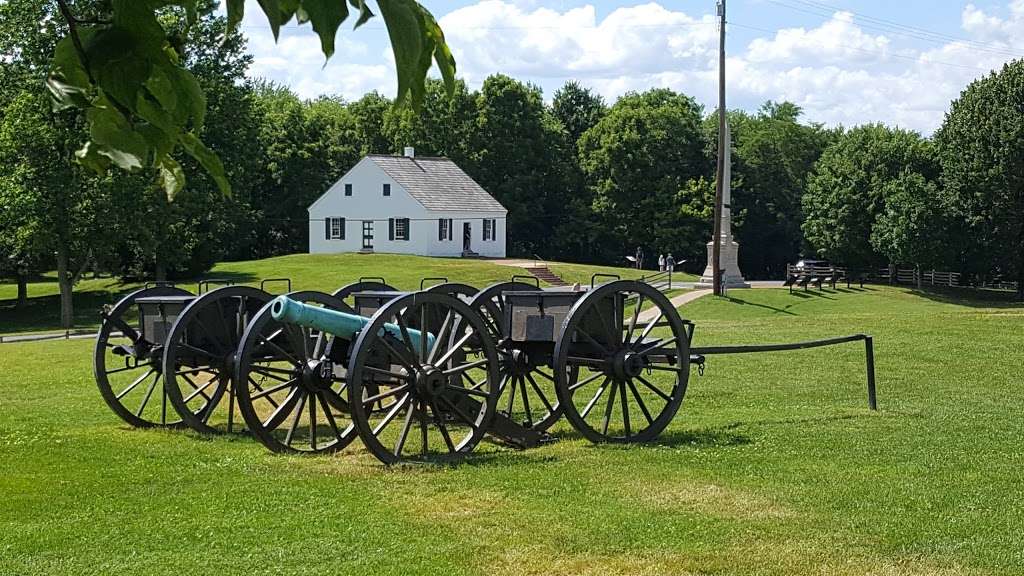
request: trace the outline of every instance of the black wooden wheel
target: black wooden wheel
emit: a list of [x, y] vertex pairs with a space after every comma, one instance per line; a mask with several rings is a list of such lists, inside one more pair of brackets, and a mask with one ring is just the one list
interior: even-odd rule
[[472, 300], [473, 297], [478, 294], [479, 290], [469, 284], [450, 282], [437, 284], [425, 289], [425, 292], [432, 293], [437, 293], [450, 295], [458, 298], [467, 303]]
[[[272, 297], [262, 290], [245, 286], [229, 286], [208, 292], [196, 299], [183, 310], [168, 335], [163, 358], [163, 367], [168, 399], [184, 423], [196, 431], [209, 434], [233, 430], [235, 417], [235, 395], [231, 390], [234, 377], [235, 355], [247, 324]], [[227, 409], [217, 410], [225, 392], [229, 392]]]
[[335, 291], [332, 296], [345, 302], [350, 308], [354, 308], [355, 304], [350, 297], [354, 294], [361, 292], [388, 292], [395, 291], [395, 288], [386, 283], [368, 280], [361, 280], [344, 286]]
[[479, 312], [484, 321], [489, 333], [498, 347], [500, 376], [499, 385], [500, 392], [497, 408], [499, 412], [525, 427], [540, 431], [547, 431], [561, 416], [555, 385], [554, 376], [549, 365], [551, 355], [531, 354], [526, 346], [518, 345], [505, 335], [510, 334], [507, 326], [505, 292], [538, 290], [536, 286], [520, 282], [501, 282], [490, 286], [479, 292], [469, 305]]
[[[247, 325], [238, 350], [235, 373], [236, 382], [248, 384], [235, 387], [239, 409], [249, 430], [270, 450], [280, 453], [329, 453], [343, 449], [356, 437], [356, 431], [349, 415], [348, 393], [344, 365], [348, 355], [349, 341], [303, 327], [277, 322], [271, 317], [272, 302], [260, 309]], [[352, 308], [339, 299], [326, 294], [309, 291], [288, 293], [289, 298], [306, 304], [354, 314]]]
[[[592, 290], [575, 304], [565, 321], [555, 347], [556, 392], [566, 417], [583, 436], [595, 442], [641, 442], [654, 440], [671, 421], [683, 402], [689, 375], [689, 338], [679, 314], [663, 294], [649, 285], [641, 282], [623, 280], [606, 283]], [[573, 368], [579, 371], [573, 383], [568, 375]]]
[[104, 319], [97, 333], [94, 350], [94, 376], [104, 401], [122, 420], [135, 427], [172, 427], [181, 426], [181, 420], [173, 410], [168, 408], [162, 375], [162, 360], [163, 342], [152, 342], [141, 339], [142, 328], [137, 300], [144, 297], [165, 296], [190, 296], [191, 292], [170, 286], [157, 286], [138, 290], [126, 296], [104, 314]]
[[[484, 435], [493, 416], [498, 392], [498, 354], [481, 317], [463, 301], [445, 294], [419, 292], [392, 300], [377, 312], [355, 342], [349, 370], [350, 397], [361, 400], [352, 404], [352, 417], [366, 448], [384, 463], [459, 460], [472, 451]], [[479, 339], [479, 350], [467, 351], [467, 343]], [[434, 341], [416, 334], [424, 325]], [[439, 317], [442, 322], [432, 325], [431, 319]]]

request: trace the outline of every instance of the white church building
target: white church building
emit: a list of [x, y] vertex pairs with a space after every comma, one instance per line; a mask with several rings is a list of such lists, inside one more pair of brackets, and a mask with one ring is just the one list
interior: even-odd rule
[[453, 257], [466, 256], [506, 257], [506, 209], [450, 159], [431, 157], [416, 157], [413, 148], [406, 148], [404, 156], [370, 155], [363, 158], [309, 207], [309, 253], [374, 252]]

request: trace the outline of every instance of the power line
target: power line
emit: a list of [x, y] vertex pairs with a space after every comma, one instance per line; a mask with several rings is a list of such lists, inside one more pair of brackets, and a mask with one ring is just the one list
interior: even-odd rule
[[[536, 30], [588, 30], [617, 29], [676, 29], [680, 27], [690, 27], [713, 26], [718, 22], [708, 21], [693, 21], [684, 23], [666, 24], [637, 24], [621, 25], [573, 26], [561, 25], [539, 26], [528, 25], [520, 26], [454, 26], [448, 25], [444, 26], [444, 31], [453, 30], [521, 30], [525, 31]], [[314, 31], [310, 27], [303, 25], [287, 25], [279, 27], [279, 31]], [[269, 31], [269, 26], [253, 25], [240, 25], [239, 28], [244, 29]], [[386, 30], [385, 26], [377, 26], [367, 25], [359, 28], [359, 30]]]
[[[847, 45], [848, 44], [835, 43], [831, 45], [842, 47], [846, 49], [867, 54], [902, 59], [918, 63], [933, 64], [964, 69], [975, 70], [985, 72], [989, 72], [993, 69], [956, 63], [933, 60], [922, 60], [918, 57], [895, 53], [885, 52]], [[730, 25], [761, 32], [774, 33], [778, 31], [730, 21]]]
[[[993, 43], [987, 43], [950, 35], [913, 26], [861, 14], [845, 9], [838, 9], [852, 15], [860, 27], [871, 30], [938, 44], [961, 43], [973, 50], [1015, 58], [1023, 58], [1024, 54]], [[831, 6], [808, 0], [767, 0], [773, 4], [798, 12], [830, 19], [834, 17], [837, 7]]]

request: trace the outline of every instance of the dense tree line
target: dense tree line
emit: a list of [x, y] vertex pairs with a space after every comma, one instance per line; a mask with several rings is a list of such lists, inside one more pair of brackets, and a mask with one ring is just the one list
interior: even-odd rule
[[[222, 158], [234, 194], [224, 197], [208, 173], [186, 154], [176, 155], [189, 185], [171, 201], [150, 170], [95, 175], [74, 161], [86, 124], [78, 111], [52, 111], [43, 84], [60, 31], [51, 1], [10, 0], [0, 5], [0, 269], [0, 276], [17, 279], [22, 286], [35, 273], [57, 270], [69, 324], [72, 286], [87, 271], [109, 272], [128, 279], [193, 276], [223, 259], [249, 259], [305, 251], [308, 239], [307, 207], [364, 155], [415, 147], [418, 154], [451, 157], [508, 208], [509, 255], [619, 264], [639, 244], [649, 253], [670, 252], [701, 270], [711, 227], [717, 121], [690, 96], [663, 88], [627, 94], [610, 104], [579, 84], [568, 82], [546, 101], [539, 87], [502, 75], [490, 76], [477, 91], [458, 81], [451, 97], [440, 81], [428, 81], [421, 108], [395, 107], [389, 98], [375, 92], [351, 102], [333, 96], [304, 101], [286, 87], [245, 77], [250, 61], [242, 35], [226, 33], [214, 0], [200, 2], [200, 19], [182, 40], [185, 66], [195, 75], [208, 99], [201, 139]], [[1024, 273], [1024, 123], [1019, 103], [1024, 96], [1024, 64], [1018, 62], [971, 85], [953, 106], [934, 139], [878, 124], [835, 130], [802, 121], [800, 108], [789, 102], [769, 102], [756, 112], [730, 111], [734, 229], [741, 246], [741, 267], [750, 278], [778, 277], [800, 255], [819, 255], [850, 267], [867, 268], [895, 263], [1021, 278]], [[102, 8], [104, 1], [81, 0], [75, 5]], [[161, 21], [171, 29], [178, 25], [172, 11]]]

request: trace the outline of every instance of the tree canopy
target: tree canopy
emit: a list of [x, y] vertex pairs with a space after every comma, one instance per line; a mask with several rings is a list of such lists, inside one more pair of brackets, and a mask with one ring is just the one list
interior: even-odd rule
[[1017, 280], [1019, 297], [1024, 298], [1024, 106], [1024, 61], [1018, 60], [1004, 66], [1002, 70], [972, 83], [952, 105], [936, 138], [942, 165], [942, 191], [962, 227], [947, 240], [955, 245], [957, 267], [977, 273], [993, 273]]

